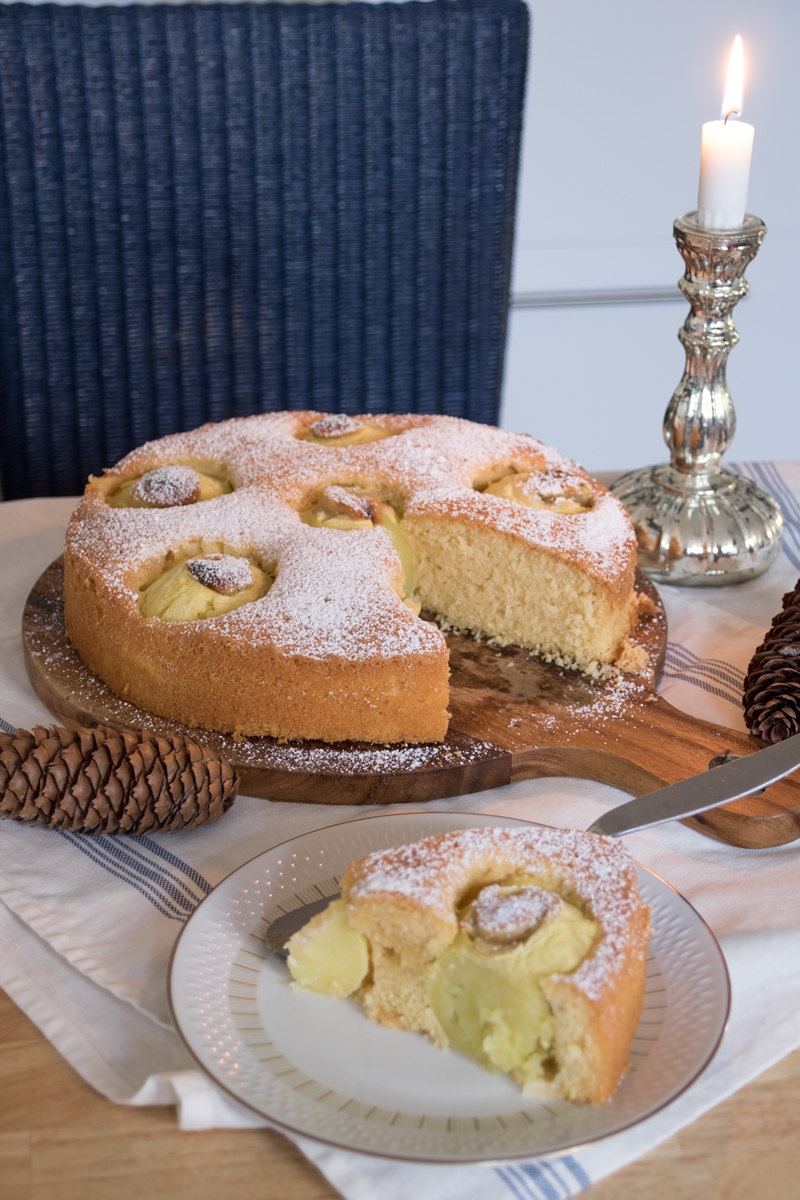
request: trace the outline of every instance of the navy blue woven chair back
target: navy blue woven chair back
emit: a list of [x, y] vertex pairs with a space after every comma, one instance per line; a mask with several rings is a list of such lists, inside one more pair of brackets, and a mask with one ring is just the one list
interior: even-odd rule
[[5, 498], [78, 492], [93, 474], [147, 439], [227, 417], [280, 409], [449, 413], [489, 423], [497, 420], [504, 350], [528, 27], [524, 0], [432, 0], [397, 4], [225, 4], [104, 8], [0, 5], [0, 465]]

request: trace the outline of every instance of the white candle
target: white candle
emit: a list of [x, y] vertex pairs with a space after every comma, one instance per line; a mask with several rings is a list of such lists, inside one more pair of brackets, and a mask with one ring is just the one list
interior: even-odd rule
[[707, 229], [734, 229], [742, 226], [746, 210], [754, 127], [736, 119], [742, 112], [743, 58], [741, 38], [736, 36], [730, 58], [721, 120], [705, 123], [702, 128], [702, 142], [698, 205], [698, 223]]

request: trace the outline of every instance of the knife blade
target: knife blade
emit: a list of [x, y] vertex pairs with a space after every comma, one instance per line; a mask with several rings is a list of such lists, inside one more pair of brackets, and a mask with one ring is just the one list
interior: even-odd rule
[[668, 821], [684, 818], [756, 793], [784, 778], [800, 767], [800, 733], [780, 742], [664, 788], [633, 799], [610, 810], [591, 825], [588, 831], [615, 837]]

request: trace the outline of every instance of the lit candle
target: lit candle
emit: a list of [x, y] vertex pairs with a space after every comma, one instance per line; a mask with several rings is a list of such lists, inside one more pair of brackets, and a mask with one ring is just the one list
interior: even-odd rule
[[702, 144], [698, 204], [698, 223], [709, 229], [734, 229], [743, 225], [747, 201], [754, 126], [737, 120], [742, 111], [743, 71], [742, 39], [736, 35], [730, 57], [721, 120], [705, 123], [702, 128]]

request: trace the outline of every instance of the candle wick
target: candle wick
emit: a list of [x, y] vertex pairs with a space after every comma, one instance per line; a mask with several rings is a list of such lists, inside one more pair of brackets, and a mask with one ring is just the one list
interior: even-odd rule
[[727, 125], [728, 121], [730, 117], [734, 116], [738, 117], [740, 115], [739, 111], [735, 109], [731, 109], [728, 113], [725, 114], [723, 125]]

